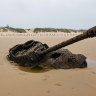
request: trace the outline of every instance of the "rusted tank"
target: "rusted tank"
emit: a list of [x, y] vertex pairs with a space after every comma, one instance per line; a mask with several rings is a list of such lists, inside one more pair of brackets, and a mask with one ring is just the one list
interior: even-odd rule
[[27, 42], [23, 44], [19, 44], [10, 49], [9, 52], [8, 59], [17, 63], [21, 66], [30, 67], [28, 66], [34, 67], [39, 66], [43, 68], [50, 68], [61, 69], [78, 68], [82, 68], [87, 67], [86, 57], [84, 55], [80, 54], [72, 54], [69, 50], [65, 49], [61, 49], [61, 48], [69, 45], [79, 41], [87, 38], [94, 37], [96, 36], [96, 27], [94, 27], [90, 29], [86, 32], [84, 32], [84, 33], [70, 39], [66, 41], [60, 43], [54, 46], [49, 48], [50, 47], [46, 44], [42, 44], [41, 42], [32, 40], [28, 41]]

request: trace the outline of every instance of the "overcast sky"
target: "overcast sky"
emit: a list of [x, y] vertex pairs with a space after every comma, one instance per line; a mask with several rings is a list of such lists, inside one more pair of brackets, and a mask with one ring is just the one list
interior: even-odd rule
[[42, 27], [46, 27], [63, 28], [82, 29], [87, 29], [91, 27], [96, 25], [96, 0], [0, 0], [0, 26], [6, 26], [7, 24], [13, 27], [26, 28]]

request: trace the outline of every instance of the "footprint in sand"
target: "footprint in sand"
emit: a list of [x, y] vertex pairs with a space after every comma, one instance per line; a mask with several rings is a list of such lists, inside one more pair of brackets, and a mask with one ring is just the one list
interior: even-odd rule
[[92, 74], [96, 74], [96, 72], [92, 72]]
[[51, 91], [49, 90], [45, 92], [49, 94]]
[[46, 80], [45, 81], [50, 77], [47, 75], [44, 76], [46, 77], [42, 80]]
[[71, 88], [74, 90], [76, 88]]
[[27, 75], [24, 73], [18, 73], [21, 75]]
[[47, 76], [46, 74], [45, 77], [49, 78], [48, 74]]
[[42, 79], [45, 81], [48, 79], [46, 78]]
[[10, 95], [12, 94], [8, 92], [8, 95]]
[[58, 83], [54, 84], [57, 86], [62, 86], [62, 84]]

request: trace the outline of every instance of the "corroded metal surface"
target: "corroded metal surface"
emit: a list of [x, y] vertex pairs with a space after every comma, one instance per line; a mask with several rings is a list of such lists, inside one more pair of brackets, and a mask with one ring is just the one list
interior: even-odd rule
[[[39, 66], [43, 68], [51, 68], [62, 69], [77, 68], [82, 68], [87, 66], [87, 64], [85, 60], [86, 60], [86, 57], [80, 54], [72, 54], [69, 50], [65, 49], [63, 49], [51, 52], [45, 55], [37, 57], [36, 54], [38, 54], [38, 53], [43, 51], [49, 48], [46, 44], [42, 44], [41, 42], [30, 40], [32, 41], [25, 42], [27, 43], [17, 45], [10, 49], [8, 57], [10, 61], [11, 60], [19, 64], [19, 65], [27, 67], [30, 66], [32, 67]], [[44, 59], [41, 59], [42, 58]]]

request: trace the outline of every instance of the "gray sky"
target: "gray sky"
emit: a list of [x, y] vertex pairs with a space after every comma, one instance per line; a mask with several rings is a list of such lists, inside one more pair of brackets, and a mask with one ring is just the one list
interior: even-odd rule
[[82, 29], [87, 29], [91, 27], [96, 25], [96, 0], [0, 0], [0, 26], [6, 26], [8, 24], [13, 27], [26, 28], [43, 27], [48, 27], [61, 28], [65, 28]]

